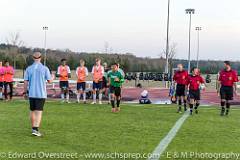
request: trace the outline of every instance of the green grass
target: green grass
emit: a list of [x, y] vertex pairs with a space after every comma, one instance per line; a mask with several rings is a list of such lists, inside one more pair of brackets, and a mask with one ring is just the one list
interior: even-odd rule
[[[233, 152], [236, 153], [240, 153], [240, 135], [239, 137], [240, 129], [240, 109], [233, 109], [228, 117], [220, 117], [219, 114], [220, 113], [219, 108], [213, 107], [211, 108], [202, 108], [199, 115], [195, 115], [188, 118], [181, 128], [177, 135], [169, 146], [164, 155], [162, 159], [169, 159], [166, 154], [172, 154], [175, 152], [179, 154], [187, 152], [204, 153], [229, 153]], [[197, 158], [200, 159], [202, 158]]]
[[[30, 127], [28, 103], [23, 101], [15, 101], [10, 103], [0, 102], [0, 156], [2, 152], [32, 153], [36, 152], [57, 153], [78, 153], [78, 155], [82, 155], [90, 153], [138, 153], [143, 154], [152, 152], [158, 144], [161, 139], [163, 139], [176, 122], [181, 116], [181, 114], [175, 114], [176, 106], [171, 106], [149, 105], [123, 104], [120, 113], [110, 113], [111, 107], [107, 105], [98, 106], [100, 105], [66, 104], [61, 104], [58, 102], [48, 102], [45, 107], [41, 130], [44, 135], [42, 138], [32, 136]], [[232, 110], [230, 117], [219, 117], [219, 110], [215, 107], [205, 107], [200, 109], [200, 114], [188, 118], [166, 150], [161, 159], [170, 159], [166, 157], [167, 153], [195, 152], [202, 153], [222, 153], [231, 152], [240, 153], [240, 110], [236, 109]], [[78, 159], [86, 159], [83, 156]]]
[[15, 101], [17, 102], [5, 103], [0, 103], [0, 143], [1, 145], [0, 152], [17, 152], [21, 153], [42, 152], [66, 152], [83, 154], [88, 153], [108, 153], [112, 152], [127, 153], [151, 153], [152, 151], [159, 142], [159, 140], [165, 136], [180, 116], [181, 115], [173, 114], [176, 108], [168, 107], [160, 107], [152, 105], [149, 106], [123, 105], [120, 113], [110, 113], [111, 107], [106, 105], [101, 106], [97, 105], [61, 104], [57, 102], [48, 102], [45, 107], [41, 130], [44, 136], [40, 138], [31, 136], [31, 130], [30, 126], [28, 104], [24, 102]]

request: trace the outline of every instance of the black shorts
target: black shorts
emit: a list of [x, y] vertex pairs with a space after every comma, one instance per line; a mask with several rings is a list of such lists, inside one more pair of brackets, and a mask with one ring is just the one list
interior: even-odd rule
[[0, 82], [0, 88], [3, 88], [4, 84], [4, 82]]
[[69, 82], [67, 81], [61, 81], [60, 80], [59, 85], [61, 89], [65, 89], [69, 88]]
[[222, 86], [220, 89], [220, 93], [221, 99], [229, 100], [233, 100], [233, 87], [229, 86]]
[[121, 87], [118, 87], [110, 86], [110, 92], [111, 94], [115, 94], [115, 96], [121, 96]]
[[97, 82], [99, 83], [93, 82], [93, 90], [101, 90], [103, 88], [102, 85], [102, 81]]
[[190, 99], [199, 100], [200, 100], [200, 90], [189, 90], [189, 95]]
[[176, 89], [176, 96], [185, 96], [185, 91], [186, 85], [177, 84]]
[[35, 111], [35, 110], [39, 111], [43, 111], [44, 103], [45, 105], [45, 99], [41, 98], [29, 98], [30, 108], [31, 111]]
[[86, 82], [78, 82], [77, 85], [77, 90], [80, 90], [85, 91], [86, 87]]
[[102, 84], [102, 88], [107, 88], [107, 82], [106, 78], [103, 78]]

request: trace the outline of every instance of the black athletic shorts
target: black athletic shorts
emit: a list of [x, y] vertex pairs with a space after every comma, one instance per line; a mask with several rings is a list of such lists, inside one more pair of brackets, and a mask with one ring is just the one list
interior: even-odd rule
[[229, 100], [233, 100], [233, 87], [231, 86], [222, 86], [220, 89], [220, 93], [221, 99]]
[[60, 81], [59, 84], [60, 88], [63, 89], [69, 88], [69, 82], [67, 81]]
[[86, 86], [86, 82], [78, 82], [77, 85], [77, 90], [80, 90], [85, 91]]
[[111, 94], [115, 94], [115, 96], [121, 96], [121, 87], [118, 87], [110, 86], [110, 92]]
[[99, 83], [93, 82], [93, 90], [101, 90], [103, 88], [102, 85], [103, 84], [102, 81], [97, 82]]
[[104, 76], [102, 83], [102, 88], [107, 88], [108, 87], [107, 84], [107, 80]]
[[200, 89], [196, 90], [189, 90], [189, 95], [190, 99], [199, 100], [200, 100]]
[[45, 99], [41, 98], [29, 98], [30, 108], [31, 111], [35, 111], [35, 110], [39, 111], [43, 111], [44, 103], [45, 105]]
[[176, 89], [176, 96], [185, 96], [185, 91], [186, 85], [177, 84]]

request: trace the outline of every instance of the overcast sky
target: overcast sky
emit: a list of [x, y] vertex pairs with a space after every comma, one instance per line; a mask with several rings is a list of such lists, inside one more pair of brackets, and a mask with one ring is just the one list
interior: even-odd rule
[[[167, 0], [0, 0], [0, 18], [1, 22], [0, 29], [0, 41], [4, 42], [9, 33], [19, 31], [22, 39], [27, 47], [43, 47], [44, 34], [42, 28], [45, 25], [49, 27], [47, 39], [47, 47], [53, 49], [64, 49], [68, 48], [73, 51], [104, 52], [104, 42], [107, 41], [114, 52], [123, 53], [129, 52], [139, 56], [144, 56], [156, 57], [160, 55], [165, 46], [166, 32]], [[192, 40], [192, 59], [196, 58], [197, 40], [195, 26], [202, 26], [203, 29], [200, 36], [201, 41], [200, 56], [201, 59], [240, 59], [240, 12], [239, 8], [240, 4], [240, 0], [171, 0], [170, 31], [171, 42], [177, 43], [177, 58], [187, 58], [188, 44], [188, 28], [189, 16], [185, 14], [185, 8], [196, 8], [196, 13], [193, 17]]]

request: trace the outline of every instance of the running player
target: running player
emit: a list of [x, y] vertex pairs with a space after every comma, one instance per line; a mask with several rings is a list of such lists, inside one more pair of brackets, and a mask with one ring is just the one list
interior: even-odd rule
[[88, 75], [88, 70], [85, 66], [85, 61], [81, 59], [80, 61], [80, 65], [76, 70], [76, 74], [78, 79], [77, 82], [77, 103], [80, 103], [80, 98], [82, 94], [83, 97], [83, 101], [85, 105], [86, 103], [86, 91], [85, 93], [86, 85], [86, 78]]
[[[227, 115], [229, 114], [230, 106], [230, 101], [233, 100], [233, 91], [237, 96], [237, 86], [236, 82], [238, 82], [238, 78], [237, 71], [233, 70], [232, 69], [229, 61], [224, 61], [224, 65], [225, 67], [220, 73], [219, 79], [218, 79], [220, 87], [220, 91], [221, 105], [221, 111], [220, 115], [223, 116], [224, 114]], [[225, 108], [226, 105], [226, 110]]]
[[[199, 69], [195, 67], [191, 69], [192, 73], [192, 74], [188, 76], [187, 83], [187, 84], [189, 91], [189, 96], [190, 100], [189, 104], [190, 108], [190, 115], [192, 115], [193, 111], [193, 107], [194, 107], [196, 115], [197, 113], [198, 115], [198, 108], [200, 105], [200, 85], [203, 84], [205, 85], [205, 83], [204, 79], [200, 76]], [[194, 106], [195, 104], [195, 108]]]
[[59, 77], [59, 84], [61, 91], [61, 97], [63, 104], [65, 101], [65, 95], [66, 97], [66, 102], [69, 103], [69, 83], [68, 81], [70, 77], [71, 79], [71, 73], [70, 69], [68, 65], [66, 65], [66, 59], [62, 59], [61, 62], [62, 63], [58, 68], [57, 73], [57, 77]]
[[[112, 69], [111, 73], [110, 71], [108, 75], [108, 80], [109, 84], [108, 84], [110, 87], [111, 98], [112, 112], [119, 112], [120, 110], [121, 91], [121, 87], [123, 82], [124, 82], [124, 78], [122, 74], [118, 71], [118, 64], [116, 63], [114, 64], [113, 64], [111, 68], [112, 68]], [[115, 108], [115, 100], [116, 102], [117, 108]]]
[[41, 63], [41, 52], [37, 52], [33, 54], [34, 63], [26, 69], [26, 71], [24, 75], [24, 91], [23, 95], [27, 98], [27, 94], [29, 90], [28, 98], [29, 97], [30, 110], [30, 114], [32, 129], [32, 135], [37, 136], [41, 136], [43, 135], [39, 132], [39, 128], [41, 123], [42, 117], [42, 113], [45, 102], [45, 100], [47, 97], [46, 85], [46, 81], [51, 82], [53, 78], [51, 77], [49, 69]]
[[182, 100], [184, 103], [184, 111], [188, 110], [187, 109], [187, 104], [185, 91], [186, 91], [187, 80], [188, 76], [188, 72], [184, 70], [183, 66], [182, 64], [178, 64], [178, 71], [175, 73], [173, 78], [174, 82], [174, 87], [176, 82], [176, 94], [178, 101], [178, 111], [176, 112], [181, 113], [182, 109], [181, 110], [182, 104]]
[[2, 61], [0, 61], [0, 100], [3, 100], [3, 94], [4, 80], [4, 69]]
[[[12, 100], [13, 92], [13, 84], [14, 70], [12, 66], [10, 66], [9, 61], [5, 61], [4, 74], [4, 89], [5, 99], [6, 101], [11, 100]], [[8, 85], [9, 87], [9, 91], [10, 89], [9, 95], [9, 99], [8, 96]]]
[[96, 104], [97, 90], [99, 93], [99, 104], [102, 104], [102, 96], [103, 90], [102, 85], [103, 81], [104, 69], [102, 65], [101, 66], [101, 61], [98, 57], [95, 62], [96, 62], [92, 69], [93, 79], [93, 100], [92, 104]]

